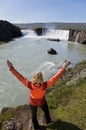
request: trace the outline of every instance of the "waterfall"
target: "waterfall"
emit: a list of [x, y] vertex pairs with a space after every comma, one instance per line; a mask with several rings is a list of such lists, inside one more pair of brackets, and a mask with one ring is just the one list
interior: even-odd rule
[[69, 31], [67, 30], [60, 30], [48, 29], [48, 30], [45, 34], [46, 37], [51, 38], [56, 38], [57, 39], [58, 38], [64, 40], [68, 40], [69, 35]]
[[32, 37], [37, 36], [37, 35], [34, 30], [28, 30], [30, 29], [26, 30], [22, 30], [23, 37]]
[[47, 29], [42, 32], [42, 36], [37, 36], [36, 32], [33, 30], [22, 30], [23, 35], [24, 37], [28, 37], [39, 38], [37, 37], [44, 38], [51, 38], [58, 39], [56, 38], [63, 40], [68, 40], [69, 34], [69, 30], [59, 30], [51, 29]]
[[76, 37], [75, 42], [78, 42], [78, 39], [80, 35], [80, 32], [79, 32]]

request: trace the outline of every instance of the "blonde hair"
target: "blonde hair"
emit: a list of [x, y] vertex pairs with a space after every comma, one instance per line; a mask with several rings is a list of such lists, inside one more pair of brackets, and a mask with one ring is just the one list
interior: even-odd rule
[[38, 83], [36, 84], [43, 84], [43, 76], [41, 72], [36, 72], [38, 73], [35, 73], [32, 79], [32, 83], [34, 84]]

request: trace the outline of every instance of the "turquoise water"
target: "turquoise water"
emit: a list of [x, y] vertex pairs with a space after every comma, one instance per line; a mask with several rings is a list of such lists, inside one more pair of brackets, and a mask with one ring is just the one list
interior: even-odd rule
[[[42, 71], [42, 72], [44, 76], [44, 80], [46, 80], [51, 76], [57, 72], [61, 67], [64, 60], [66, 59], [70, 60], [72, 64], [71, 65], [70, 67], [74, 66], [77, 63], [85, 59], [86, 61], [86, 45], [82, 45], [77, 43], [69, 43], [65, 41], [55, 42], [46, 40], [45, 38], [37, 37], [32, 37], [34, 38], [28, 37], [22, 37], [24, 38], [19, 38], [6, 44], [4, 44], [0, 45], [0, 109], [3, 107], [11, 106], [14, 107], [18, 105], [28, 103], [29, 98], [29, 90], [20, 83], [10, 72], [6, 64], [6, 60], [8, 59], [12, 62], [14, 66], [21, 74], [25, 76], [29, 79], [31, 80], [34, 73], [34, 72], [38, 71]], [[52, 47], [59, 53], [56, 55], [49, 55], [47, 52], [48, 49]]]

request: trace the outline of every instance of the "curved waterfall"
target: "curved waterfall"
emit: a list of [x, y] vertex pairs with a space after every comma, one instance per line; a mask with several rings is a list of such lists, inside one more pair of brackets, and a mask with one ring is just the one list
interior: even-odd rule
[[69, 34], [69, 30], [58, 30], [50, 29], [46, 29], [46, 31], [42, 32], [42, 36], [37, 36], [37, 35], [34, 30], [22, 30], [23, 36], [25, 37], [29, 37], [38, 38], [36, 37], [45, 38], [51, 38], [58, 39], [56, 38], [63, 40], [68, 40]]

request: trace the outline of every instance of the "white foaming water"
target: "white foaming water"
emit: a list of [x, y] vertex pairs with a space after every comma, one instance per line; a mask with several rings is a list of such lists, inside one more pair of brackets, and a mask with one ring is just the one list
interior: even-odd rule
[[49, 38], [47, 37], [52, 38], [58, 38], [64, 40], [68, 40], [69, 35], [69, 31], [67, 30], [57, 30], [49, 29], [45, 34], [46, 37]]
[[31, 73], [31, 75], [35, 75], [33, 74], [37, 72], [42, 72], [44, 79], [46, 79], [46, 80], [57, 72], [62, 66], [64, 61], [61, 61], [58, 63], [45, 61], [45, 62], [40, 65], [36, 70]]
[[34, 30], [22, 30], [22, 33], [25, 38], [28, 37], [36, 37], [37, 35]]
[[57, 39], [58, 38], [62, 40], [68, 40], [69, 35], [69, 31], [67, 30], [60, 30], [48, 29], [47, 31], [43, 32], [43, 35], [41, 36], [37, 36], [37, 35], [34, 30], [22, 30], [23, 36], [26, 37], [39, 38], [53, 38]]
[[34, 72], [31, 73], [32, 76], [35, 72], [42, 72], [42, 73], [44, 77], [44, 79], [46, 79], [47, 80], [50, 75], [55, 73], [56, 72], [56, 68], [55, 65], [56, 67], [55, 63], [46, 61], [47, 62], [42, 63]]

